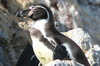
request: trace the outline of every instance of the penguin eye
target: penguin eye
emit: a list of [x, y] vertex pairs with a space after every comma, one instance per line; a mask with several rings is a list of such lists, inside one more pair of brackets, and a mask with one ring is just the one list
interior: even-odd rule
[[30, 6], [29, 9], [31, 9], [35, 8], [35, 6]]
[[31, 7], [34, 8], [34, 6]]

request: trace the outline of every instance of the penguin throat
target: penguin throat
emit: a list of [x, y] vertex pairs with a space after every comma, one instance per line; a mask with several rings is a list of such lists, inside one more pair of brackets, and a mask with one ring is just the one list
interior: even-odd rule
[[33, 27], [39, 30], [40, 32], [41, 30], [41, 32], [46, 38], [46, 33], [45, 29], [49, 28], [54, 26], [54, 21], [52, 15], [51, 17], [52, 13], [51, 15], [50, 13], [45, 7], [39, 6], [35, 6], [38, 8], [39, 7], [45, 10], [47, 14], [47, 18], [45, 19], [40, 19], [36, 21], [35, 22], [33, 25]]
[[42, 20], [37, 20], [36, 22], [32, 24], [32, 27], [38, 29], [40, 32], [41, 30], [41, 32], [45, 37], [46, 35], [46, 31], [45, 33], [46, 25], [47, 23], [48, 25], [48, 20], [46, 19], [40, 19]]

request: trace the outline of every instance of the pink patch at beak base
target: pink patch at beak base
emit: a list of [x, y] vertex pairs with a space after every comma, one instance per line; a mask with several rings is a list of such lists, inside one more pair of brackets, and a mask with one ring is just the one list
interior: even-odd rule
[[35, 12], [33, 11], [37, 11], [37, 8], [33, 6], [30, 6], [29, 8], [30, 10], [28, 14], [28, 16], [30, 16]]
[[30, 10], [28, 14], [28, 16], [31, 16], [33, 14], [33, 10]]

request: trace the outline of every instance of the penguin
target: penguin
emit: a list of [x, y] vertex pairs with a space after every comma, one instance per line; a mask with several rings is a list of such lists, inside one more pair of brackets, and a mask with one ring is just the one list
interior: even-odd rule
[[56, 30], [54, 23], [54, 19], [53, 15], [51, 11], [46, 5], [42, 4], [33, 4], [33, 5], [28, 8], [29, 9], [23, 10], [18, 12], [17, 15], [19, 17], [25, 17], [30, 18], [35, 22], [32, 25], [32, 26], [29, 31], [30, 31], [30, 35], [32, 40], [32, 47], [35, 54], [38, 59], [42, 65], [43, 66], [51, 61], [53, 61], [57, 59], [62, 60], [71, 60], [76, 61], [84, 65], [85, 66], [90, 66], [90, 65], [85, 55], [81, 49], [74, 41], [60, 33], [60, 32]]

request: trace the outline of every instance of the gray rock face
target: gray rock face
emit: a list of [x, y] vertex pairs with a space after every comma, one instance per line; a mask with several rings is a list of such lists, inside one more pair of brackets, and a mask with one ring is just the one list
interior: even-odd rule
[[[87, 31], [94, 40], [96, 40], [96, 42], [99, 42], [100, 40], [99, 41], [100, 37], [99, 35], [100, 33], [100, 28], [99, 30], [100, 23], [99, 22], [100, 16], [99, 12], [100, 14], [100, 8], [99, 7], [100, 1], [98, 0], [93, 1], [95, 0], [73, 0], [73, 2], [76, 2], [74, 4], [76, 7], [79, 13], [79, 16], [81, 20], [82, 25], [80, 24], [77, 25], [83, 28], [87, 30]], [[78, 23], [76, 22], [75, 22], [76, 24]], [[70, 3], [71, 3], [71, 2], [70, 1]], [[79, 19], [79, 18], [78, 17], [78, 19]], [[81, 25], [82, 26], [80, 26], [80, 25]], [[100, 44], [99, 43], [99, 45], [100, 45]]]
[[4, 8], [4, 3], [3, 5], [0, 1], [0, 66], [14, 66], [16, 63], [19, 56], [21, 52], [21, 49], [22, 51], [24, 47], [29, 41], [28, 42], [28, 38], [27, 35], [28, 37], [27, 31], [26, 31], [19, 27], [17, 23], [18, 21], [17, 17], [16, 17], [8, 12], [8, 10]]
[[0, 47], [0, 66], [4, 66], [3, 62], [4, 54], [2, 47]]
[[89, 51], [87, 51], [86, 55], [90, 64], [93, 66], [100, 66], [100, 49], [99, 45], [94, 45], [93, 49], [92, 47]]

